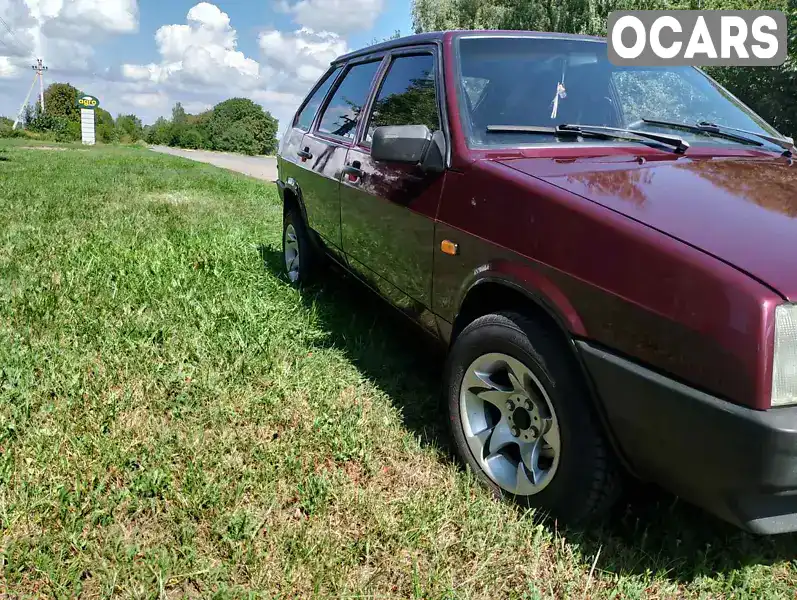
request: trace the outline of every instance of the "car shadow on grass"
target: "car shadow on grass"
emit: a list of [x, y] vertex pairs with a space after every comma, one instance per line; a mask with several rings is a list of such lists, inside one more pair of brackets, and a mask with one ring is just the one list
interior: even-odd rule
[[[755, 536], [728, 524], [652, 485], [628, 481], [625, 494], [613, 511], [596, 524], [563, 529], [554, 522], [546, 522], [546, 526], [556, 530], [588, 556], [600, 555], [596, 568], [621, 575], [659, 576], [684, 585], [702, 577], [730, 576], [732, 572], [745, 566], [768, 565], [797, 558], [797, 535]], [[334, 346], [342, 350], [367, 378], [388, 395], [401, 412], [405, 427], [441, 453], [442, 459], [457, 463], [448, 431], [447, 418], [441, 399], [441, 377], [445, 358], [443, 349], [421, 333], [419, 328], [352, 277], [333, 269], [323, 273], [317, 283], [302, 290], [301, 297], [306, 306], [313, 307]], [[267, 269], [287, 282], [283, 273], [282, 254], [271, 248], [261, 245], [260, 254]]]

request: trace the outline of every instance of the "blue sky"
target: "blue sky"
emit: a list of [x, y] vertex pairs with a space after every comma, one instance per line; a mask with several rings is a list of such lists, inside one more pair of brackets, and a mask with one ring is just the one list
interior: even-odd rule
[[[199, 2], [192, 0], [139, 0], [140, 22], [139, 34], [119, 37], [108, 43], [105, 50], [109, 59], [119, 62], [131, 62], [136, 61], [149, 62], [157, 59], [157, 52], [152, 40], [158, 28], [165, 24], [184, 22], [189, 9]], [[257, 53], [257, 34], [264, 27], [273, 27], [282, 30], [290, 30], [296, 28], [290, 16], [276, 9], [278, 3], [266, 0], [220, 0], [212, 3], [228, 14], [239, 35], [239, 49], [248, 55]], [[410, 0], [386, 0], [382, 11], [372, 28], [360, 31], [354, 30], [347, 38], [352, 48], [368, 45], [373, 38], [389, 37], [397, 29], [406, 35], [412, 32]]]
[[375, 38], [382, 39], [399, 30], [404, 34], [411, 34], [410, 0], [218, 0], [205, 2], [183, 0], [0, 0], [0, 15], [11, 26], [12, 34], [0, 27], [0, 115], [15, 116], [30, 84], [33, 56], [42, 56], [50, 67], [46, 81], [66, 81], [100, 98], [103, 107], [113, 114], [134, 112], [150, 123], [160, 115], [168, 115], [174, 103], [180, 101], [192, 112], [203, 110], [230, 96], [251, 97], [284, 122], [329, 61], [340, 53], [367, 45]]

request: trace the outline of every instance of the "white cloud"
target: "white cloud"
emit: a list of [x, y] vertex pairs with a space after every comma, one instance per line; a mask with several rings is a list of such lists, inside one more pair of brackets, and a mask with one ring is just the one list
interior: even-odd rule
[[206, 111], [211, 109], [212, 105], [206, 102], [200, 101], [188, 101], [182, 103], [183, 107], [187, 113], [194, 114], [198, 114]]
[[142, 109], [163, 109], [169, 106], [169, 98], [167, 94], [156, 92], [147, 92], [143, 93], [131, 93], [126, 95], [125, 98], [128, 104], [134, 107]]
[[237, 33], [231, 26], [229, 16], [213, 4], [202, 2], [191, 8], [187, 15], [187, 24], [163, 25], [155, 34], [156, 45], [161, 56], [161, 62], [144, 65], [122, 64], [122, 75], [131, 80], [148, 80], [157, 84], [167, 84], [176, 88], [194, 85], [224, 87], [255, 88], [260, 72], [260, 64], [237, 50]]
[[[294, 31], [270, 29], [257, 34], [259, 54], [248, 56], [238, 48], [238, 33], [228, 14], [211, 2], [199, 2], [189, 9], [183, 22], [162, 24], [153, 37], [159, 57], [153, 62], [102, 66], [96, 64], [100, 51], [95, 49], [110, 36], [138, 31], [139, 0], [0, 0], [0, 14], [12, 27], [20, 43], [4, 36], [0, 26], [0, 41], [20, 48], [13, 52], [0, 43], [0, 81], [18, 80], [0, 93], [5, 112], [12, 110], [21, 99], [15, 99], [31, 72], [32, 54], [41, 55], [51, 68], [48, 80], [64, 80], [99, 97], [103, 107], [115, 114], [135, 111], [147, 122], [153, 122], [158, 115], [168, 115], [172, 105], [179, 100], [190, 113], [200, 112], [227, 98], [238, 96], [252, 98], [280, 120], [282, 129], [308, 91], [335, 58], [349, 51], [344, 35], [356, 29], [368, 30], [383, 8], [384, 0], [279, 0], [283, 12], [290, 14], [297, 25]], [[150, 3], [146, 3], [147, 10], [158, 10]]]
[[0, 57], [13, 67], [0, 70], [0, 78], [16, 77], [21, 70], [29, 71], [31, 62], [34, 56], [43, 58], [51, 68], [67, 75], [91, 69], [95, 46], [109, 35], [135, 32], [138, 27], [138, 9], [137, 0], [0, 0], [0, 13], [11, 29], [12, 34], [0, 28]]
[[21, 73], [21, 69], [8, 58], [3, 56], [4, 57], [0, 57], [0, 78], [10, 78], [15, 77]]
[[253, 99], [263, 104], [280, 122], [280, 129], [290, 119], [307, 92], [327, 69], [332, 61], [349, 50], [346, 41], [335, 33], [327, 32], [317, 32], [305, 27], [293, 32], [285, 32], [270, 30], [262, 32], [259, 37], [259, 44], [262, 52], [261, 63], [261, 88], [254, 92]]
[[27, 4], [31, 7], [34, 14], [38, 13], [47, 20], [47, 24], [51, 26], [60, 25], [88, 33], [94, 30], [102, 31], [108, 33], [132, 33], [138, 30], [138, 11], [137, 0], [26, 0]]
[[284, 33], [276, 30], [266, 31], [260, 34], [259, 42], [263, 55], [263, 64], [269, 69], [271, 78], [271, 88], [281, 91], [306, 92], [328, 68], [330, 63], [337, 57], [347, 52], [348, 48], [345, 40], [333, 33], [327, 32], [317, 33], [306, 27], [292, 33]]
[[155, 34], [155, 41], [160, 57], [158, 62], [146, 64], [125, 64], [120, 67], [121, 76], [128, 85], [135, 84], [137, 93], [167, 93], [173, 101], [181, 100], [188, 111], [190, 107], [207, 108], [231, 96], [245, 96], [261, 104], [283, 123], [291, 116], [309, 89], [327, 69], [331, 61], [349, 50], [346, 41], [333, 32], [317, 32], [305, 27], [292, 32], [273, 30], [262, 31], [258, 38], [261, 54], [258, 58], [248, 57], [237, 49], [237, 32], [226, 13], [208, 2], [201, 2], [189, 10], [185, 24], [170, 24], [162, 26]]
[[384, 6], [383, 0], [299, 0], [292, 3], [287, 0], [283, 0], [281, 7], [283, 11], [292, 14], [294, 19], [300, 26], [319, 31], [329, 31], [341, 34], [371, 29]]

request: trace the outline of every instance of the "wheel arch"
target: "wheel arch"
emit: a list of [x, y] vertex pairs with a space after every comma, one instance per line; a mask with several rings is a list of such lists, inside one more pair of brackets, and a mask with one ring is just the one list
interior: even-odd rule
[[307, 214], [301, 190], [297, 182], [293, 177], [289, 177], [285, 182], [279, 181], [277, 183], [283, 203], [283, 209], [286, 211], [293, 207], [298, 209], [304, 222], [308, 224]]
[[494, 272], [475, 279], [462, 292], [459, 310], [454, 320], [449, 343], [453, 345], [458, 335], [473, 321], [484, 315], [504, 311], [515, 311], [525, 315], [546, 326], [557, 335], [563, 346], [574, 361], [581, 374], [593, 407], [612, 448], [626, 470], [633, 473], [631, 466], [623, 452], [611, 427], [598, 391], [575, 343], [578, 338], [586, 338], [586, 333], [580, 319], [574, 311], [568, 313], [564, 311], [573, 310], [568, 301], [563, 311], [557, 303], [537, 288], [520, 281], [513, 277], [502, 275]]
[[478, 312], [481, 307], [490, 308], [494, 305], [508, 303], [510, 307], [517, 305], [530, 307], [568, 338], [575, 336], [583, 338], [588, 337], [585, 327], [575, 308], [560, 289], [538, 271], [519, 263], [502, 260], [483, 265], [471, 271], [472, 275], [463, 284], [459, 290], [456, 304], [457, 312], [454, 318], [450, 341], [452, 344], [456, 337], [474, 318], [478, 318], [481, 314], [472, 315], [474, 311]]

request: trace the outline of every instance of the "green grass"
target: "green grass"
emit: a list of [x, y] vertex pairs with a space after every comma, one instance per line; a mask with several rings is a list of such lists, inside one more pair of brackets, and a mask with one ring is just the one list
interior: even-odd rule
[[586, 530], [563, 530], [513, 506], [495, 501], [451, 457], [438, 397], [440, 361], [405, 324], [356, 285], [333, 276], [300, 293], [285, 282], [279, 267], [281, 211], [275, 187], [205, 165], [133, 148], [29, 150], [0, 141], [0, 594], [15, 597], [309, 597], [492, 598], [795, 597], [797, 537], [757, 538], [738, 531], [660, 492], [641, 492], [602, 524]]

